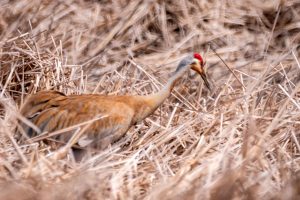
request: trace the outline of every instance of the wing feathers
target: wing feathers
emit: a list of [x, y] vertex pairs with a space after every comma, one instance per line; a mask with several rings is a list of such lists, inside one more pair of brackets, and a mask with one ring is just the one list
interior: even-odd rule
[[[128, 102], [128, 97], [92, 95], [76, 95], [66, 96], [60, 92], [50, 91], [43, 91], [29, 97], [22, 108], [21, 113], [35, 124], [43, 132], [47, 131], [51, 132], [93, 119], [98, 116], [109, 116], [107, 117], [93, 122], [85, 132], [86, 137], [93, 140], [92, 144], [95, 146], [105, 147], [107, 144], [116, 140], [123, 136], [133, 123], [134, 109], [130, 106], [130, 102]], [[30, 137], [37, 135], [30, 127], [27, 132]], [[70, 138], [63, 133], [60, 137], [64, 140]]]

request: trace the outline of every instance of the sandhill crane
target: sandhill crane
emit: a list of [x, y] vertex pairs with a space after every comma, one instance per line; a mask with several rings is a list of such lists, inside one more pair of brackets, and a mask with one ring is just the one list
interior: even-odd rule
[[[106, 116], [106, 117], [93, 121], [83, 133], [91, 142], [87, 145], [103, 149], [115, 141], [119, 140], [127, 131], [131, 126], [141, 121], [150, 115], [168, 98], [179, 79], [190, 69], [196, 71], [202, 78], [207, 88], [210, 89], [210, 85], [206, 77], [203, 60], [199, 53], [195, 53], [194, 55], [190, 55], [181, 60], [176, 70], [163, 89], [156, 93], [144, 96], [134, 96], [128, 95], [120, 96], [92, 94], [74, 95], [67, 96], [61, 92], [55, 91], [41, 91], [29, 97], [21, 109], [21, 114], [29, 120], [42, 132], [51, 132], [78, 124], [84, 121], [90, 120], [98, 116]], [[39, 131], [27, 125], [22, 125], [29, 138], [38, 135]], [[58, 139], [64, 141], [68, 140], [74, 132], [70, 131], [67, 133], [61, 134]]]

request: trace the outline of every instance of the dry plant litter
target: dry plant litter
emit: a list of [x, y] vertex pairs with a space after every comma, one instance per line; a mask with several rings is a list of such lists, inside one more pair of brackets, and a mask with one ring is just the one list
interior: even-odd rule
[[[10, 0], [0, 0], [0, 7], [0, 170], [0, 199], [300, 199], [300, 99], [299, 90], [300, 60], [300, 2], [296, 0], [274, 0], [216, 1], [184, 0], [176, 1], [160, 0], [114, 1], [70, 0], [66, 1]], [[43, 90], [53, 89], [69, 94], [95, 93], [106, 94], [149, 94], [161, 89], [181, 58], [191, 52], [200, 52], [205, 58], [210, 81], [213, 85], [213, 91], [209, 92], [196, 75], [188, 74], [165, 103], [153, 115], [131, 129], [123, 139], [106, 150], [90, 156], [81, 162], [75, 162], [70, 153], [60, 158], [53, 156], [58, 150], [41, 141], [20, 142], [15, 138], [18, 121], [25, 120], [18, 112], [27, 95]]]

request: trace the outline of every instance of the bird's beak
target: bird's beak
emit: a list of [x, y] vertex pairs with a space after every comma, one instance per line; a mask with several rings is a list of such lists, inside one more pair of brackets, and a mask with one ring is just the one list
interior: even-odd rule
[[210, 90], [211, 90], [210, 83], [208, 81], [206, 74], [204, 70], [204, 66], [200, 64], [200, 62], [196, 59], [194, 59], [194, 61], [191, 65], [191, 69], [192, 69], [198, 73], [202, 78], [206, 87]]

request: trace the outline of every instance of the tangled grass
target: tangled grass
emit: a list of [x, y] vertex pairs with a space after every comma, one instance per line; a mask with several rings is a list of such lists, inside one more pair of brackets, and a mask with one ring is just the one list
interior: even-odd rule
[[[300, 193], [300, 87], [299, 79], [300, 71], [300, 2], [295, 0], [275, 1], [246, 0], [242, 1], [197, 1], [139, 0], [97, 1], [79, 0], [57, 1], [20, 0], [16, 1], [2, 0], [0, 10], [0, 117], [0, 199], [300, 199]], [[159, 90], [166, 81], [180, 59], [189, 52], [200, 52], [207, 62], [206, 67], [214, 91], [207, 91], [198, 76], [188, 74], [165, 103], [151, 116], [142, 123], [131, 128], [122, 140], [101, 153], [89, 157], [81, 162], [75, 162], [71, 154], [59, 160], [52, 157], [58, 150], [42, 142], [19, 143], [15, 138], [15, 130], [22, 117], [18, 111], [27, 95], [46, 89], [54, 89], [69, 94], [93, 93], [110, 94], [148, 94]]]

